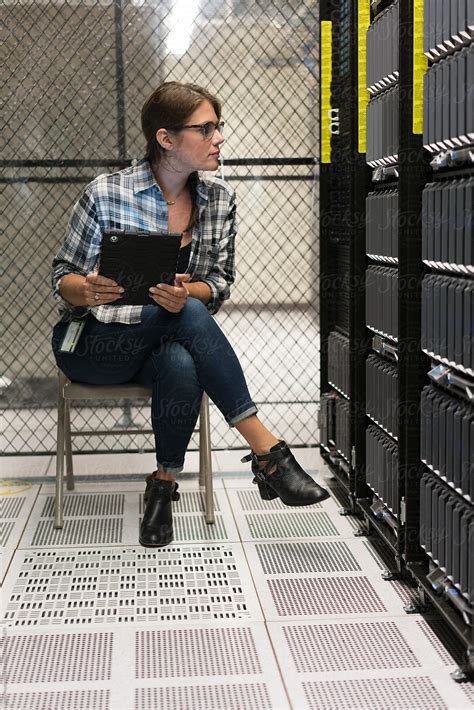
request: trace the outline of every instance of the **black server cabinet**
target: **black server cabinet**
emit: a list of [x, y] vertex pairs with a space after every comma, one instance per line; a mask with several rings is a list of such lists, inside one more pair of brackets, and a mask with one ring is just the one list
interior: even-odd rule
[[320, 429], [321, 453], [347, 494], [349, 505], [344, 512], [355, 513], [356, 499], [368, 491], [365, 481], [365, 439], [364, 412], [360, 405], [365, 396], [365, 355], [369, 346], [369, 336], [364, 323], [365, 293], [365, 197], [368, 184], [368, 168], [358, 150], [357, 131], [357, 92], [353, 90], [357, 83], [357, 11], [353, 2], [324, 0], [320, 6], [321, 30], [321, 137], [320, 200], [321, 240], [320, 244], [321, 360], [321, 390]]
[[[420, 415], [419, 398], [426, 374], [426, 358], [420, 350], [422, 280], [424, 268], [421, 258], [421, 221], [422, 189], [428, 175], [420, 132], [414, 130], [415, 94], [413, 83], [414, 5], [406, 0], [371, 3], [370, 23], [366, 33], [366, 88], [369, 98], [366, 110], [366, 144], [365, 159], [370, 171], [370, 186], [366, 196], [365, 324], [370, 335], [370, 349], [365, 358], [366, 380], [366, 441], [370, 442], [372, 455], [379, 448], [382, 453], [381, 465], [377, 471], [367, 459], [367, 470], [381, 482], [367, 481], [374, 494], [371, 499], [360, 498], [358, 502], [371, 526], [376, 528], [395, 555], [399, 572], [404, 567], [407, 554], [420, 560], [424, 557], [418, 541], [419, 501], [419, 482], [422, 470], [419, 455]], [[417, 534], [407, 534], [408, 529], [415, 530]]]
[[[321, 181], [321, 268], [322, 352], [321, 451], [351, 498], [351, 512], [363, 517], [368, 530], [375, 531], [393, 551], [399, 572], [411, 574], [418, 584], [421, 603], [429, 598], [466, 648], [466, 665], [452, 676], [462, 681], [474, 672], [473, 557], [474, 359], [473, 338], [474, 306], [473, 224], [474, 190], [474, 114], [471, 95], [474, 82], [474, 4], [465, 0], [360, 0], [356, 2], [324, 0], [321, 4], [322, 36], [332, 38], [330, 48], [322, 42]], [[332, 62], [329, 82], [323, 87], [328, 55]]]
[[421, 428], [420, 458], [423, 468], [420, 484], [419, 537], [429, 561], [419, 561], [408, 550], [407, 565], [426, 593], [463, 642], [466, 649], [466, 667], [456, 677], [461, 680], [474, 671], [474, 543], [472, 535], [474, 515], [474, 457], [472, 431], [474, 419], [473, 307], [474, 289], [474, 267], [472, 249], [474, 228], [472, 207], [474, 190], [474, 113], [472, 106], [474, 47], [474, 4], [466, 0], [442, 3], [432, 0], [424, 0], [423, 47], [428, 66], [424, 76], [423, 99], [423, 144], [430, 161], [430, 171], [422, 194], [422, 261], [425, 271], [421, 291], [421, 347], [429, 362], [427, 370], [429, 379], [420, 396]]

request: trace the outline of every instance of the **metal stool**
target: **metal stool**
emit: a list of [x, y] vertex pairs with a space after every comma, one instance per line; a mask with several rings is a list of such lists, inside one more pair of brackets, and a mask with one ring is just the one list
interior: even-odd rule
[[[83, 430], [72, 432], [70, 420], [70, 401], [77, 399], [107, 400], [112, 399], [151, 399], [151, 389], [137, 384], [130, 383], [115, 385], [91, 385], [72, 382], [58, 369], [58, 406], [56, 468], [56, 490], [54, 520], [54, 528], [63, 528], [64, 493], [63, 489], [64, 475], [64, 455], [66, 459], [66, 481], [68, 490], [74, 490], [74, 480], [71, 436], [77, 435], [86, 436], [105, 434], [126, 434], [137, 433], [137, 429], [122, 428], [110, 430]], [[205, 518], [207, 524], [215, 523], [212, 478], [209, 403], [208, 395], [204, 393], [202, 398], [199, 421], [199, 485], [205, 488]], [[152, 429], [138, 430], [142, 433], [153, 433]]]

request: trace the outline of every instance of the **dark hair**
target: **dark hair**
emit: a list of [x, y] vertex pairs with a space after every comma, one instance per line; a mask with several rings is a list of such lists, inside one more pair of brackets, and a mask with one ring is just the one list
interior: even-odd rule
[[172, 81], [161, 84], [148, 98], [142, 107], [141, 118], [142, 129], [146, 140], [146, 152], [144, 157], [152, 164], [159, 164], [164, 151], [155, 138], [159, 128], [178, 129], [186, 123], [189, 117], [203, 101], [207, 100], [213, 107], [219, 121], [221, 117], [222, 106], [220, 100], [205, 89], [195, 84]]

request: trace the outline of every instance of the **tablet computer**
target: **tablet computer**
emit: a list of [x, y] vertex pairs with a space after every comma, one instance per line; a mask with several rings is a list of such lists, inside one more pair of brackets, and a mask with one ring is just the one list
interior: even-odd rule
[[126, 289], [120, 300], [116, 301], [113, 305], [144, 305], [156, 303], [150, 298], [149, 288], [160, 283], [173, 284], [175, 276], [182, 234], [178, 233], [169, 233], [116, 230], [111, 229], [104, 231], [102, 242], [98, 274], [115, 280], [117, 284]]

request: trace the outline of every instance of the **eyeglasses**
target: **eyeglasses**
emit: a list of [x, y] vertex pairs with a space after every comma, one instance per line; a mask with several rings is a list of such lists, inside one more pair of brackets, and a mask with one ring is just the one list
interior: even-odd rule
[[193, 129], [198, 130], [202, 133], [203, 140], [208, 140], [212, 138], [216, 130], [222, 134], [225, 125], [223, 121], [216, 123], [212, 122], [208, 122], [201, 124], [197, 124], [185, 125], [181, 126], [181, 129]]

